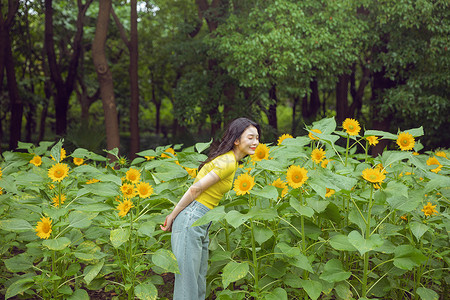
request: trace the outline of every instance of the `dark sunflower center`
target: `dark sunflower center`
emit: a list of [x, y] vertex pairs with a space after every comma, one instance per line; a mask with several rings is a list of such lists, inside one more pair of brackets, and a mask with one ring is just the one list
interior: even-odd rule
[[42, 227], [42, 230], [44, 233], [48, 233], [50, 229], [50, 228], [49, 224], [45, 223], [44, 223]]

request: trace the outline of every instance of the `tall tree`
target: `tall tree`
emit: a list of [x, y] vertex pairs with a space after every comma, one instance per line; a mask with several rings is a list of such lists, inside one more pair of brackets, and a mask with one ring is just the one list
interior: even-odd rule
[[99, 9], [94, 40], [92, 47], [92, 52], [93, 60], [97, 74], [98, 79], [100, 86], [100, 93], [103, 105], [105, 121], [107, 148], [109, 150], [120, 147], [120, 141], [117, 110], [114, 93], [114, 87], [111, 70], [108, 65], [105, 52], [105, 46], [107, 37], [108, 27], [111, 9], [112, 7], [111, 0], [104, 0], [99, 2]]
[[[56, 90], [56, 97], [54, 98], [56, 118], [56, 135], [65, 135], [67, 128], [67, 115], [69, 100], [74, 88], [78, 67], [79, 60], [81, 52], [81, 45], [83, 34], [83, 22], [87, 9], [93, 0], [87, 0], [83, 5], [81, 0], [77, 0], [78, 12], [76, 22], [76, 32], [72, 44], [72, 51], [68, 66], [64, 66], [58, 63], [57, 55], [55, 50], [53, 18], [54, 13], [52, 0], [45, 0], [45, 47], [49, 66], [50, 74], [53, 83]], [[65, 80], [62, 75], [67, 73]]]
[[8, 0], [8, 11], [4, 16], [3, 5], [3, 1], [0, 2], [0, 94], [3, 85], [4, 71], [6, 72], [8, 91], [10, 99], [11, 118], [10, 125], [10, 130], [9, 149], [15, 149], [21, 137], [21, 133], [23, 110], [23, 103], [20, 97], [16, 76], [12, 48], [10, 32], [16, 14], [19, 6], [19, 1]]
[[139, 101], [138, 62], [138, 30], [137, 21], [138, 17], [137, 10], [137, 0], [130, 0], [130, 39], [128, 39], [125, 30], [116, 14], [115, 13], [113, 8], [111, 11], [114, 19], [119, 29], [121, 37], [129, 51], [130, 62], [129, 66], [130, 88], [130, 119], [130, 145], [129, 152], [130, 158], [135, 158], [138, 151], [139, 153], [140, 145], [139, 120]]

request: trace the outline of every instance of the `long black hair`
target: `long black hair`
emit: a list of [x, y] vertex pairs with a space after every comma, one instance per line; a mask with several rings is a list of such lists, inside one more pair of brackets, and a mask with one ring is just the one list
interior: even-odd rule
[[232, 150], [234, 146], [234, 142], [239, 139], [245, 130], [250, 126], [254, 126], [257, 130], [259, 136], [261, 136], [261, 132], [259, 124], [245, 117], [241, 117], [233, 120], [228, 124], [220, 142], [217, 148], [213, 149], [209, 152], [208, 157], [205, 161], [201, 163], [198, 169], [200, 171], [203, 166], [207, 163], [211, 161], [215, 158]]

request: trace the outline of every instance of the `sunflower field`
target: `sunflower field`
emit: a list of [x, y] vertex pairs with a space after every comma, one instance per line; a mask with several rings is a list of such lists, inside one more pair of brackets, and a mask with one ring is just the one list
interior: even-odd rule
[[[309, 135], [294, 137], [286, 134], [271, 143], [261, 143], [253, 156], [246, 158], [237, 170], [233, 189], [227, 193], [219, 206], [197, 221], [193, 226], [213, 222], [210, 231], [210, 257], [207, 283], [209, 299], [445, 299], [449, 293], [449, 230], [450, 166], [448, 150], [424, 151], [420, 143], [422, 128], [407, 129], [394, 133], [371, 130], [363, 131], [357, 120], [349, 119], [338, 125], [332, 117], [313, 123], [308, 129]], [[0, 214], [1, 292], [6, 299], [89, 299], [89, 291], [109, 291], [117, 299], [162, 299], [160, 291], [165, 289], [162, 274], [178, 272], [177, 262], [170, 249], [170, 234], [161, 230], [159, 226], [193, 181], [199, 162], [205, 160], [209, 143], [201, 143], [185, 148], [180, 145], [163, 146], [138, 153], [139, 157], [131, 161], [119, 156], [117, 150], [106, 151], [109, 157], [116, 156], [114, 161], [85, 149], [79, 148], [67, 154], [61, 142], [42, 142], [37, 146], [20, 142], [18, 151], [3, 153], [0, 162]], [[376, 158], [369, 155], [369, 149], [381, 139], [390, 140], [388, 148]]]

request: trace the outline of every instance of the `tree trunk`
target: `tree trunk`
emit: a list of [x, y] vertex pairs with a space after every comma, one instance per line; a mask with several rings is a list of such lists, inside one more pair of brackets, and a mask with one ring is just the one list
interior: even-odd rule
[[67, 128], [67, 115], [69, 100], [74, 88], [74, 86], [78, 69], [78, 64], [81, 51], [81, 45], [83, 33], [83, 20], [89, 6], [93, 0], [87, 0], [85, 5], [82, 5], [81, 0], [78, 0], [78, 12], [76, 25], [77, 29], [72, 46], [73, 51], [71, 56], [65, 81], [62, 77], [61, 66], [58, 65], [55, 51], [53, 25], [53, 15], [52, 0], [45, 0], [45, 41], [44, 45], [47, 55], [51, 79], [53, 81], [56, 91], [56, 97], [54, 98], [56, 123], [56, 135], [65, 135]]
[[269, 97], [272, 101], [272, 102], [269, 107], [268, 116], [269, 125], [276, 131], [278, 130], [277, 123], [277, 101], [278, 103], [276, 92], [276, 85], [272, 84], [271, 88], [269, 90]]
[[131, 0], [131, 14], [130, 19], [131, 24], [130, 45], [129, 49], [130, 53], [130, 87], [131, 91], [130, 112], [130, 145], [129, 154], [131, 159], [135, 158], [137, 153], [140, 149], [139, 119], [139, 95], [138, 72], [138, 41], [137, 18], [137, 0]]
[[154, 78], [154, 73], [152, 70], [150, 76], [151, 76], [152, 96], [151, 100], [155, 105], [155, 115], [156, 119], [155, 128], [156, 133], [158, 136], [161, 132], [160, 115], [161, 103], [162, 105], [161, 99], [159, 100], [157, 99], [156, 94], [156, 86]]
[[32, 141], [32, 136], [35, 131], [36, 125], [35, 115], [35, 111], [36, 107], [35, 107], [34, 103], [30, 102], [28, 106], [28, 110], [26, 114], [26, 134], [25, 141], [29, 143], [33, 142]]
[[38, 143], [44, 139], [45, 133], [45, 125], [48, 112], [48, 102], [49, 101], [45, 102], [42, 110], [40, 118], [39, 133], [39, 137], [37, 143]]
[[[224, 19], [228, 12], [230, 4], [228, 0], [212, 0], [210, 5], [207, 0], [196, 0], [197, 5], [198, 9], [198, 16], [200, 20], [205, 19], [210, 33], [214, 32], [219, 25], [220, 21]], [[222, 118], [217, 112], [219, 104], [220, 99], [220, 95], [218, 99], [212, 99], [212, 95], [209, 100], [213, 102], [213, 107], [207, 112], [210, 116], [211, 122], [211, 136], [215, 136], [215, 133], [221, 128]], [[216, 59], [209, 59], [207, 63], [208, 63], [208, 68], [210, 75], [210, 79], [208, 85], [210, 88], [210, 90], [213, 90], [214, 84], [215, 79], [220, 75], [221, 70]]]
[[297, 95], [295, 95], [292, 109], [292, 123], [291, 134], [294, 135], [295, 135], [296, 130], [298, 121], [297, 122], [296, 115], [296, 108], [298, 104], [300, 101], [300, 97]]
[[[382, 71], [373, 73], [372, 76], [372, 87], [371, 104], [372, 124], [371, 128], [374, 130], [389, 131], [390, 127], [390, 123], [392, 118], [392, 112], [385, 115], [380, 114], [380, 110], [379, 108], [382, 102], [382, 95], [385, 89], [391, 88], [395, 86], [395, 82], [392, 81], [385, 77], [385, 72], [383, 69]], [[384, 139], [382, 139], [377, 145], [372, 148], [371, 155], [375, 157], [383, 152], [384, 148], [388, 145], [389, 141]]]
[[130, 144], [129, 155], [131, 159], [135, 158], [137, 152], [139, 152], [140, 145], [139, 122], [139, 96], [138, 73], [138, 42], [137, 19], [137, 0], [131, 0], [130, 3], [131, 8], [130, 21], [130, 40], [128, 40], [125, 29], [112, 8], [111, 12], [114, 20], [119, 30], [120, 36], [128, 48], [130, 57], [129, 73], [130, 79], [130, 106], [129, 110], [130, 120]]
[[310, 122], [314, 120], [320, 107], [320, 99], [318, 87], [318, 82], [316, 78], [313, 78], [310, 82], [310, 88], [311, 92], [309, 96], [309, 102], [308, 99], [308, 95], [305, 95], [302, 100], [302, 115], [303, 119], [307, 122]]
[[[105, 46], [108, 28], [109, 19], [111, 8], [111, 0], [104, 0], [99, 2], [99, 10], [95, 35], [92, 47], [93, 62], [97, 73], [100, 87], [100, 93], [103, 105], [105, 120], [107, 147], [108, 151], [114, 148], [119, 148], [120, 142], [118, 120], [116, 105], [115, 101], [112, 74], [108, 66], [105, 51]], [[110, 159], [114, 158], [109, 155]]]
[[356, 89], [355, 67], [351, 68], [353, 69], [350, 82], [351, 89], [350, 87], [351, 94], [353, 101], [349, 109], [349, 115], [354, 116], [357, 118], [360, 116], [363, 102], [364, 91], [369, 82], [370, 78], [370, 70], [364, 66], [362, 66], [362, 76], [359, 82], [359, 86]]
[[336, 85], [336, 122], [341, 125], [343, 121], [348, 117], [353, 117], [348, 115], [348, 89], [350, 78], [351, 77], [347, 74], [343, 74], [338, 77], [338, 81]]
[[8, 0], [8, 10], [6, 15], [2, 9], [4, 5], [0, 5], [0, 56], [3, 56], [0, 60], [0, 69], [1, 77], [0, 85], [3, 85], [3, 72], [6, 71], [7, 84], [10, 101], [11, 116], [10, 121], [10, 131], [9, 148], [12, 150], [16, 148], [19, 140], [21, 139], [21, 133], [23, 110], [23, 104], [19, 94], [15, 71], [14, 63], [11, 46], [10, 31], [13, 21], [19, 6], [19, 1]]
[[20, 97], [17, 83], [16, 78], [14, 63], [11, 48], [11, 43], [10, 38], [8, 33], [6, 44], [6, 56], [5, 54], [6, 61], [5, 63], [9, 94], [10, 98], [11, 108], [10, 135], [9, 148], [13, 150], [17, 148], [18, 142], [21, 138], [21, 132], [23, 112], [23, 103]]

